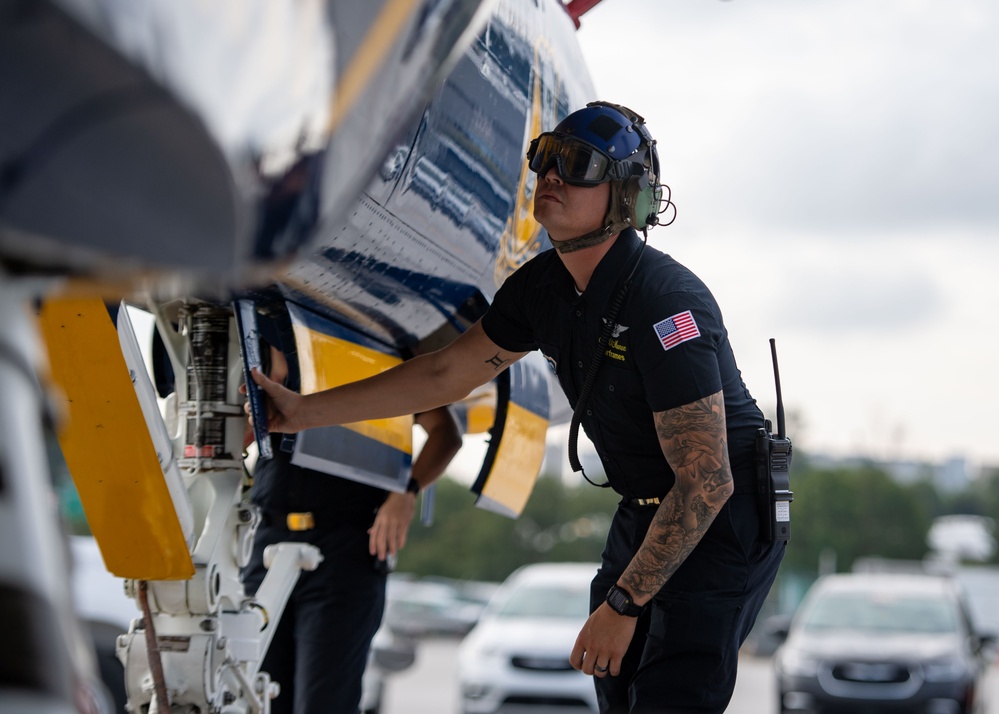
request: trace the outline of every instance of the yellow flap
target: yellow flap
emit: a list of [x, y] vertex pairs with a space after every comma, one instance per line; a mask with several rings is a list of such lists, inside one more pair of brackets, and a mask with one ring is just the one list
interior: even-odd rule
[[[375, 375], [400, 363], [402, 358], [362, 343], [361, 336], [338, 326], [336, 335], [323, 332], [321, 328], [333, 329], [333, 324], [312, 318], [313, 326], [301, 319], [302, 311], [289, 310], [292, 317], [303, 394], [309, 394], [356, 381]], [[346, 424], [344, 427], [408, 454], [412, 453], [412, 434], [413, 416], [408, 415]]]
[[520, 516], [532, 491], [544, 458], [548, 420], [514, 403], [510, 403], [499, 447], [488, 477], [482, 488], [479, 506], [515, 517]]
[[69, 418], [58, 438], [93, 533], [109, 571], [119, 577], [152, 580], [188, 579], [194, 574], [194, 567], [120, 348], [116, 331], [104, 302], [99, 299], [55, 299], [44, 302], [39, 321], [47, 346], [53, 380], [61, 388]]
[[471, 490], [479, 495], [476, 506], [514, 518], [520, 515], [531, 493], [544, 458], [550, 411], [548, 388], [548, 373], [544, 362], [529, 356], [513, 365], [494, 380], [496, 387], [496, 419], [490, 431], [490, 444], [478, 477]]

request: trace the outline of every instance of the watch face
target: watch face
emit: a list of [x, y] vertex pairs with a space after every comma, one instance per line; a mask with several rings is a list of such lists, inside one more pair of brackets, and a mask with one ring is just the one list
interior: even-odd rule
[[608, 592], [606, 600], [610, 607], [621, 615], [632, 617], [637, 617], [643, 612], [644, 608], [633, 603], [630, 596], [626, 591], [615, 584]]

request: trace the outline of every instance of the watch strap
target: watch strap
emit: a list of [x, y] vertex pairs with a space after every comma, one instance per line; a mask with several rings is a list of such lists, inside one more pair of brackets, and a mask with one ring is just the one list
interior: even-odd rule
[[412, 476], [406, 486], [406, 491], [415, 494], [413, 495], [418, 495], [421, 489], [419, 484]]
[[608, 605], [616, 612], [622, 615], [630, 617], [639, 617], [645, 610], [647, 606], [635, 604], [631, 595], [627, 591], [614, 583], [608, 591], [606, 598]]

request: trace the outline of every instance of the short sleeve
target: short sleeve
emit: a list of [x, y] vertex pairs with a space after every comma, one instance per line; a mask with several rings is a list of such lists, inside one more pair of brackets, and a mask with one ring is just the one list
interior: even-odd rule
[[487, 336], [500, 347], [511, 352], [526, 352], [537, 348], [533, 328], [528, 318], [530, 307], [527, 301], [528, 293], [526, 286], [528, 279], [528, 272], [525, 265], [508, 277], [496, 294], [492, 303], [480, 321]]
[[647, 401], [652, 411], [659, 412], [689, 404], [721, 391], [723, 385], [717, 352], [723, 328], [716, 311], [689, 292], [677, 292], [655, 297], [643, 306], [637, 319], [632, 323], [637, 331], [635, 342], [636, 357], [641, 372]]

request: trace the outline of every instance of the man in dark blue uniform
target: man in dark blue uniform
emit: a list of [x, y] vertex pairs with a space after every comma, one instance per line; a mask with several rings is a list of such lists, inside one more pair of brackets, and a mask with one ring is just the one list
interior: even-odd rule
[[[262, 522], [255, 535], [251, 559], [242, 576], [247, 594], [255, 594], [266, 574], [262, 553], [267, 546], [283, 542], [301, 542], [316, 546], [324, 558], [315, 570], [301, 572], [261, 665], [281, 687], [279, 696], [270, 704], [272, 714], [357, 714], [362, 692], [362, 679], [371, 642], [383, 618], [387, 574], [386, 557], [395, 555], [405, 544], [418, 492], [438, 479], [463, 443], [456, 420], [445, 405], [416, 415], [414, 419], [427, 433], [427, 439], [413, 464], [410, 486], [405, 492], [397, 493], [291, 464], [290, 455], [280, 449], [280, 437], [272, 436], [273, 458], [257, 463], [250, 499], [261, 508]], [[271, 377], [280, 382], [288, 371], [282, 354], [271, 347]]]
[[626, 107], [593, 102], [532, 142], [527, 157], [538, 178], [533, 212], [556, 248], [529, 261], [505, 282], [485, 316], [450, 346], [362, 382], [302, 398], [255, 374], [273, 409], [271, 429], [285, 431], [415, 411], [459, 399], [534, 348], [544, 353], [599, 454], [612, 488], [622, 496], [592, 588], [592, 612], [569, 657], [572, 665], [595, 678], [602, 713], [724, 712], [734, 690], [739, 646], [747, 636], [771, 586], [784, 553], [784, 542], [767, 542], [759, 521], [756, 497], [755, 436], [765, 421], [740, 376], [717, 303], [701, 281], [672, 258], [644, 245], [636, 232], [655, 224], [664, 204], [655, 144], [640, 117]]

